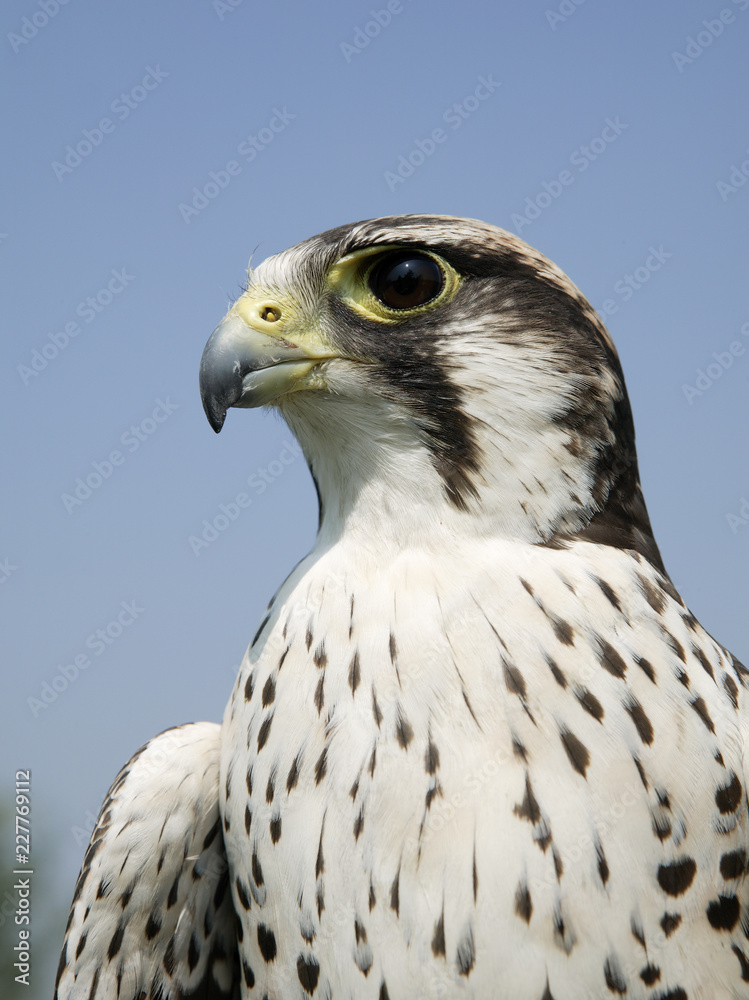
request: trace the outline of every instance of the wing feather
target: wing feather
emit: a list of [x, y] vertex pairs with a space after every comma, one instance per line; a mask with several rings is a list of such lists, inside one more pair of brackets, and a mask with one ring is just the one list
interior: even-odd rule
[[160, 1000], [223, 1000], [239, 996], [237, 933], [218, 804], [220, 725], [198, 722], [165, 731], [139, 750], [118, 774], [103, 804], [77, 881], [58, 970], [55, 1000], [127, 1000], [144, 997]]

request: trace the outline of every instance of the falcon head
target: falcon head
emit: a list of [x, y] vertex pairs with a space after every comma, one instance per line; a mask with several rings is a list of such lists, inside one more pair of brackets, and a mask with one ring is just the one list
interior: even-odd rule
[[541, 545], [566, 545], [576, 538], [637, 551], [662, 570], [639, 484], [631, 411], [618, 356], [603, 323], [577, 287], [550, 261], [511, 233], [477, 221], [451, 217], [409, 215], [370, 220], [332, 229], [270, 258], [249, 273], [249, 285], [207, 342], [200, 368], [201, 394], [210, 425], [219, 432], [229, 407], [275, 406], [301, 441], [321, 502], [321, 533], [333, 538], [346, 528], [371, 539], [387, 530], [409, 545], [417, 537], [453, 539], [463, 534], [496, 535]]

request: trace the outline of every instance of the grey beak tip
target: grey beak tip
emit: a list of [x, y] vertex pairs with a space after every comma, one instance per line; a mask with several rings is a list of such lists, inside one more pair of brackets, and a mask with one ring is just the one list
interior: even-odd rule
[[225, 421], [226, 411], [218, 410], [212, 410], [206, 407], [206, 413], [210, 426], [216, 434], [220, 433]]
[[235, 381], [227, 378], [220, 362], [223, 358], [216, 351], [216, 339], [215, 332], [207, 344], [201, 359], [199, 378], [199, 385], [204, 411], [211, 427], [215, 433], [219, 433], [224, 424], [228, 407], [235, 401], [227, 392], [226, 382]]

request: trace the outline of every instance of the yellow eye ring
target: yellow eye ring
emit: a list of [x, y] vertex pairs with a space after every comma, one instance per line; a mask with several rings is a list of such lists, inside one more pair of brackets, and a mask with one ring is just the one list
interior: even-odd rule
[[328, 272], [328, 284], [331, 290], [351, 308], [368, 319], [396, 323], [449, 301], [456, 294], [461, 278], [448, 263], [432, 252], [416, 247], [391, 245], [367, 248], [347, 255], [339, 260]]

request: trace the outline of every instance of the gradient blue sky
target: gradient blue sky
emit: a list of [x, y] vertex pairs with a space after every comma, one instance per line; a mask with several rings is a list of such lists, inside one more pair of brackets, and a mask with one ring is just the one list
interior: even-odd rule
[[[220, 720], [239, 663], [269, 596], [313, 541], [317, 507], [307, 469], [288, 447], [292, 435], [275, 415], [232, 410], [220, 438], [209, 429], [197, 393], [198, 363], [207, 337], [241, 287], [246, 265], [331, 226], [367, 217], [421, 211], [476, 217], [515, 231], [558, 263], [606, 316], [623, 361], [635, 415], [643, 486], [658, 541], [673, 579], [703, 624], [742, 659], [749, 655], [748, 593], [749, 515], [728, 524], [749, 494], [747, 461], [749, 126], [746, 110], [749, 0], [660, 4], [531, 0], [522, 4], [394, 2], [373, 20], [387, 3], [115, 2], [68, 1], [57, 10], [24, 0], [4, 10], [4, 207], [0, 221], [5, 313], [0, 372], [5, 419], [0, 566], [4, 656], [2, 789], [9, 790], [16, 768], [32, 768], [34, 816], [57, 846], [58, 878], [34, 885], [37, 912], [61, 894], [69, 898], [84, 849], [73, 833], [95, 814], [117, 769], [150, 735], [194, 718]], [[197, 554], [189, 541], [242, 491], [252, 495], [252, 505]], [[114, 451], [120, 453], [108, 476], [77, 506], [63, 499]], [[78, 655], [89, 662], [44, 709], [31, 704]], [[186, 210], [214, 173], [219, 178], [202, 208]], [[40, 958], [30, 997], [49, 995]], [[702, 394], [685, 398], [702, 368]]]

